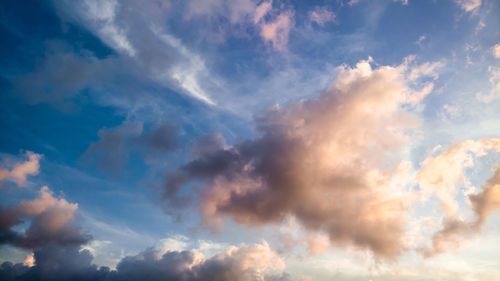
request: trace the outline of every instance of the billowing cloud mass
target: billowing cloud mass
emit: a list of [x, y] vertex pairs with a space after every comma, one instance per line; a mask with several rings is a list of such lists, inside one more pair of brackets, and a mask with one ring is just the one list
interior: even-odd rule
[[[92, 253], [84, 246], [93, 238], [77, 226], [74, 220], [78, 205], [57, 197], [46, 187], [42, 187], [36, 199], [28, 201], [22, 201], [15, 206], [0, 206], [0, 245], [5, 244], [34, 251], [23, 263], [15, 264], [8, 262], [3, 263], [0, 268], [0, 280], [114, 280], [118, 281], [133, 280], [190, 280], [194, 281], [215, 280], [239, 280], [243, 281], [260, 280], [288, 280], [288, 276], [284, 272], [285, 264], [281, 257], [264, 241], [260, 244], [250, 246], [242, 245], [238, 247], [232, 246], [208, 259], [201, 253], [194, 251], [179, 251], [148, 249], [134, 256], [127, 256], [118, 263], [116, 270], [111, 271], [106, 267], [99, 268], [91, 263], [93, 258]], [[17, 231], [13, 228], [25, 221], [30, 221], [28, 228], [24, 231]]]
[[126, 278], [123, 280], [143, 280], [144, 276], [151, 276], [149, 280], [221, 280], [249, 280], [288, 280], [287, 276], [280, 273], [285, 267], [284, 261], [275, 252], [271, 250], [266, 242], [262, 244], [257, 244], [252, 246], [230, 247], [224, 251], [216, 254], [212, 258], [207, 259], [200, 253], [194, 251], [168, 252], [159, 257], [159, 252], [154, 249], [149, 249], [135, 256], [125, 258], [117, 265], [117, 273]]
[[[468, 237], [478, 232], [491, 212], [500, 207], [500, 166], [495, 167], [493, 176], [480, 188], [478, 193], [471, 192], [471, 183], [464, 173], [465, 168], [474, 167], [474, 157], [485, 157], [489, 151], [500, 153], [500, 139], [482, 139], [478, 141], [467, 140], [454, 144], [435, 157], [429, 157], [423, 161], [421, 169], [416, 178], [424, 193], [436, 195], [445, 211], [445, 215], [443, 219], [441, 228], [432, 236], [432, 247], [423, 249], [425, 256], [432, 256], [448, 250], [456, 248]], [[455, 199], [461, 186], [466, 189], [468, 201], [474, 215], [472, 219], [468, 220], [459, 212], [458, 203]]]
[[[39, 192], [38, 198], [30, 201], [22, 201], [17, 205], [14, 206], [0, 207], [0, 244], [8, 244], [27, 249], [36, 249], [50, 244], [67, 245], [79, 245], [89, 240], [90, 236], [80, 231], [80, 228], [73, 223], [73, 219], [78, 206], [68, 202], [62, 198], [55, 198], [52, 193], [47, 187], [43, 187]], [[25, 231], [21, 232], [15, 231], [13, 228], [27, 220], [30, 220], [30, 225]]]
[[227, 146], [221, 136], [213, 135], [202, 138], [195, 148], [194, 159], [167, 177], [163, 196], [167, 197], [166, 209], [170, 212], [183, 201], [176, 195], [185, 183], [195, 179], [203, 180], [198, 202], [204, 221], [213, 226], [219, 225], [224, 217], [248, 226], [279, 222], [288, 216], [293, 216], [309, 230], [327, 233], [332, 245], [353, 245], [360, 248], [369, 249], [379, 256], [392, 257], [399, 255], [406, 247], [404, 239], [406, 212], [412, 197], [406, 185], [411, 167], [410, 163], [404, 160], [404, 148], [419, 125], [420, 119], [408, 109], [426, 96], [420, 94], [421, 89], [413, 89], [408, 82], [413, 72], [408, 61], [397, 67], [387, 66], [372, 69], [371, 60], [358, 62], [354, 68], [343, 66], [338, 69], [338, 76], [331, 87], [323, 91], [319, 97], [290, 104], [284, 107], [275, 106], [256, 118], [257, 138], [239, 141]]
[[16, 163], [10, 170], [6, 169], [0, 169], [0, 188], [1, 184], [4, 180], [11, 180], [16, 182], [18, 186], [24, 186], [29, 175], [37, 175], [40, 169], [39, 160], [41, 159], [42, 155], [34, 153], [28, 150], [25, 154], [26, 161], [21, 163]]

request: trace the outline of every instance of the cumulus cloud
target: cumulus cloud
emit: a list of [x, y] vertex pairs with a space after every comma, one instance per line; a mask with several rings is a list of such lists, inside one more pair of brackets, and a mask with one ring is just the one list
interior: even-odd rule
[[6, 169], [0, 169], [0, 188], [1, 184], [4, 180], [11, 180], [16, 182], [18, 186], [24, 186], [29, 175], [38, 175], [40, 167], [39, 162], [42, 156], [42, 155], [34, 153], [28, 150], [23, 157], [26, 158], [26, 161], [21, 163], [16, 163], [10, 170]]
[[[8, 244], [27, 249], [36, 249], [52, 243], [60, 245], [79, 245], [91, 239], [89, 235], [81, 232], [79, 227], [73, 224], [73, 218], [79, 205], [71, 203], [62, 198], [55, 198], [50, 190], [45, 185], [39, 192], [38, 198], [30, 201], [21, 201], [18, 205], [4, 207], [0, 205], [0, 244]], [[30, 221], [29, 227], [23, 232], [19, 232], [13, 229], [16, 226], [27, 220]]]
[[71, 247], [62, 248], [58, 247], [47, 247], [34, 253], [35, 265], [30, 267], [19, 264], [4, 263], [0, 269], [0, 277], [6, 277], [1, 280], [19, 280], [23, 281], [32, 280], [75, 280], [116, 281], [139, 280], [151, 281], [168, 280], [203, 281], [211, 281], [215, 280], [226, 281], [251, 281], [290, 280], [287, 274], [282, 272], [285, 266], [283, 261], [278, 254], [270, 249], [268, 244], [264, 241], [263, 243], [250, 246], [243, 245], [239, 247], [232, 246], [210, 258], [206, 259], [202, 254], [195, 251], [169, 251], [162, 254], [157, 250], [150, 248], [134, 256], [127, 256], [118, 263], [116, 270], [111, 271], [106, 267], [97, 268], [95, 265], [91, 264], [92, 256], [89, 251]]
[[500, 58], [500, 43], [496, 44], [493, 48], [493, 54], [495, 58]]
[[474, 160], [473, 156], [480, 157], [487, 155], [489, 151], [500, 152], [500, 139], [482, 139], [477, 141], [467, 140], [454, 144], [435, 157], [429, 157], [422, 162], [422, 167], [416, 178], [424, 193], [436, 195], [446, 213], [440, 229], [432, 237], [432, 246], [423, 249], [424, 256], [432, 256], [447, 250], [457, 248], [468, 237], [478, 232], [491, 212], [500, 207], [500, 166], [495, 167], [494, 175], [480, 188], [478, 193], [468, 192], [467, 197], [474, 215], [473, 219], [467, 220], [460, 213], [455, 199], [459, 186], [465, 186], [467, 190], [472, 190], [470, 183], [464, 172], [465, 168], [474, 166]]
[[[289, 280], [288, 275], [283, 272], [285, 264], [282, 258], [264, 241], [260, 244], [251, 245], [231, 246], [209, 258], [197, 251], [150, 248], [134, 256], [124, 257], [113, 271], [106, 267], [97, 268], [92, 262], [92, 243], [87, 245], [92, 237], [84, 232], [73, 222], [78, 205], [67, 201], [63, 198], [56, 198], [47, 187], [42, 187], [36, 199], [21, 202], [12, 206], [0, 206], [0, 243], [33, 251], [22, 263], [14, 264], [5, 261], [0, 268], [0, 280], [72, 280], [93, 281], [160, 280], [187, 280], [191, 281], [234, 280], [248, 281], [259, 280]], [[18, 231], [16, 227], [26, 221], [30, 223], [25, 231]]]
[[[372, 70], [371, 59], [357, 63], [356, 67], [340, 66], [335, 82], [318, 97], [267, 110], [256, 118], [257, 138], [240, 140], [231, 145], [226, 145], [220, 136], [214, 135], [203, 138], [195, 145], [197, 153], [192, 161], [181, 167], [177, 172], [169, 174], [163, 192], [167, 199], [166, 208], [169, 213], [180, 207], [183, 198], [178, 194], [183, 185], [195, 179], [202, 180], [198, 204], [205, 222], [215, 227], [219, 226], [222, 218], [229, 218], [244, 225], [251, 226], [282, 221], [287, 216], [293, 216], [309, 230], [326, 233], [332, 245], [353, 245], [360, 248], [369, 249], [379, 256], [395, 257], [405, 249], [404, 235], [406, 212], [411, 196], [406, 187], [411, 166], [404, 158], [404, 147], [421, 121], [409, 109], [412, 105], [425, 97], [417, 93], [421, 90], [409, 86], [411, 67], [406, 63], [396, 67], [386, 65]], [[428, 72], [418, 72], [424, 75]]]
[[322, 7], [316, 6], [314, 9], [308, 12], [309, 21], [314, 22], [320, 26], [324, 27], [328, 22], [335, 22], [336, 16], [335, 14], [326, 7]]
[[45, 56], [44, 60], [35, 67], [32, 72], [14, 77], [12, 80], [16, 94], [20, 94], [26, 98], [29, 103], [34, 104], [46, 102], [66, 106], [71, 105], [71, 99], [76, 95], [85, 89], [92, 86], [96, 86], [94, 82], [97, 77], [103, 79], [109, 76], [104, 70], [110, 66], [104, 62], [100, 61], [92, 55], [88, 54], [76, 55], [66, 46], [58, 42], [51, 42], [46, 44], [48, 50]]

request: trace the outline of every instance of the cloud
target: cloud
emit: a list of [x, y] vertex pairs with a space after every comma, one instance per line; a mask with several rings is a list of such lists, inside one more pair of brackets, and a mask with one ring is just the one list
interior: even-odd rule
[[27, 151], [24, 156], [27, 160], [21, 163], [16, 163], [10, 170], [6, 169], [0, 169], [0, 188], [2, 181], [9, 179], [16, 182], [18, 186], [24, 186], [29, 175], [38, 175], [40, 167], [39, 162], [42, 157], [42, 155], [34, 153], [30, 151]]
[[134, 148], [147, 157], [157, 157], [177, 148], [177, 142], [175, 138], [178, 133], [177, 127], [165, 122], [154, 127], [149, 131], [143, 130], [143, 123], [138, 121], [126, 121], [122, 124], [113, 128], [106, 128], [99, 130], [98, 134], [100, 138], [98, 142], [91, 144], [82, 156], [83, 161], [93, 163], [97, 163], [99, 168], [114, 175], [118, 175], [122, 167], [128, 162], [129, 156]]
[[229, 19], [230, 23], [235, 24], [248, 20], [250, 14], [252, 14], [255, 9], [256, 5], [255, 1], [251, 0], [194, 0], [187, 2], [187, 8], [184, 17], [187, 19], [191, 19], [196, 16], [212, 16], [216, 15], [225, 17]]
[[51, 42], [46, 44], [48, 50], [43, 59], [30, 73], [19, 75], [12, 78], [15, 94], [19, 94], [25, 97], [29, 103], [34, 104], [47, 102], [56, 104], [61, 103], [65, 106], [79, 93], [89, 87], [94, 86], [98, 86], [94, 82], [96, 78], [105, 79], [109, 77], [104, 70], [109, 68], [106, 64], [92, 55], [88, 54], [76, 55], [63, 44], [59, 42]]
[[320, 26], [323, 27], [329, 22], [335, 22], [337, 16], [326, 7], [324, 7], [314, 6], [316, 7], [312, 10], [308, 12], [308, 17], [311, 22], [314, 22]]
[[[142, 5], [131, 1], [114, 1], [77, 0], [79, 1], [53, 1], [56, 13], [60, 18], [62, 26], [74, 24], [87, 30], [115, 52], [98, 58], [90, 54], [95, 50], [89, 50], [72, 43], [73, 48], [60, 48], [46, 54], [39, 68], [25, 75], [17, 75], [12, 78], [15, 88], [29, 98], [32, 103], [47, 102], [56, 103], [72, 99], [86, 88], [94, 91], [117, 92], [121, 94], [118, 102], [123, 103], [123, 95], [130, 99], [138, 94], [130, 88], [139, 84], [143, 87], [145, 81], [180, 93], [189, 95], [209, 105], [215, 105], [208, 91], [221, 91], [220, 84], [212, 71], [208, 70], [199, 54], [192, 51], [178, 39], [161, 28], [169, 6], [163, 1], [152, 1]], [[120, 81], [124, 86], [116, 85], [115, 79]], [[148, 14], [147, 21], [142, 15]], [[34, 42], [38, 48], [39, 42]], [[59, 31], [64, 34], [65, 30]]]
[[[289, 34], [294, 24], [294, 12], [291, 10], [279, 11], [275, 9], [270, 9], [271, 2], [263, 2], [257, 7], [254, 19], [254, 21], [260, 29], [260, 35], [264, 41], [270, 42], [275, 50], [285, 52], [287, 48], [289, 38]], [[265, 20], [267, 13], [273, 19]]]
[[150, 248], [134, 256], [127, 256], [120, 261], [116, 270], [111, 271], [106, 267], [97, 268], [95, 265], [91, 264], [92, 256], [88, 250], [79, 250], [75, 247], [68, 247], [64, 248], [51, 246], [34, 252], [35, 265], [30, 267], [19, 264], [4, 263], [0, 269], [0, 277], [9, 276], [13, 279], [1, 279], [5, 280], [48, 280], [117, 281], [140, 280], [150, 281], [165, 280], [208, 281], [218, 280], [223, 281], [251, 281], [290, 280], [289, 276], [282, 272], [285, 266], [283, 261], [275, 252], [270, 249], [268, 244], [264, 242], [250, 246], [243, 245], [239, 247], [232, 246], [208, 259], [200, 253], [193, 251], [169, 251], [162, 254], [157, 250]]
[[481, 92], [476, 93], [476, 99], [483, 103], [487, 104], [500, 99], [500, 68], [489, 67], [490, 76], [489, 81], [492, 87], [489, 93], [485, 95]]
[[415, 43], [416, 44], [421, 48], [423, 48], [423, 42], [427, 40], [427, 36], [425, 35], [421, 35], [417, 40]]
[[130, 56], [135, 56], [136, 51], [128, 39], [124, 29], [120, 28], [115, 21], [118, 6], [118, 2], [113, 0], [102, 1], [86, 0], [82, 4], [82, 9], [84, 10], [87, 17], [92, 20], [93, 26], [100, 38], [109, 45], [116, 49], [129, 55]]
[[496, 44], [493, 48], [493, 54], [495, 58], [500, 58], [500, 43]]
[[469, 180], [464, 174], [465, 168], [474, 166], [474, 160], [472, 156], [483, 157], [487, 155], [489, 151], [500, 152], [500, 139], [482, 139], [477, 141], [467, 140], [454, 144], [435, 157], [429, 157], [422, 162], [422, 167], [416, 178], [424, 193], [436, 195], [446, 213], [440, 229], [432, 236], [432, 247], [422, 249], [425, 256], [432, 256], [454, 248], [458, 248], [466, 238], [478, 232], [491, 212], [500, 207], [500, 166], [496, 167], [493, 175], [480, 189], [478, 193], [468, 192], [467, 197], [474, 215], [473, 219], [467, 220], [459, 213], [458, 204], [455, 200], [459, 186], [464, 186], [471, 191]]
[[[91, 236], [85, 233], [75, 224], [74, 219], [78, 206], [63, 199], [54, 197], [52, 192], [46, 187], [42, 187], [36, 199], [21, 202], [12, 206], [0, 206], [0, 243], [31, 250], [32, 254], [23, 262], [15, 265], [9, 262], [3, 263], [0, 268], [0, 280], [92, 280], [97, 281], [158, 280], [187, 280], [191, 281], [226, 280], [244, 281], [259, 280], [288, 280], [288, 276], [283, 272], [285, 264], [282, 258], [264, 241], [260, 244], [235, 246], [231, 246], [207, 259], [204, 255], [196, 251], [183, 250], [175, 251], [171, 247], [185, 248], [189, 242], [186, 237], [178, 236], [160, 242], [170, 249], [160, 249], [150, 248], [134, 256], [123, 257], [113, 272], [106, 267], [97, 268], [92, 262], [94, 249], [111, 242], [107, 241], [91, 241]], [[30, 221], [27, 229], [23, 232], [14, 230], [25, 221]]]
[[450, 120], [454, 119], [458, 117], [462, 114], [463, 109], [458, 105], [444, 104], [438, 115], [443, 120]]
[[[287, 50], [289, 34], [294, 25], [294, 11], [290, 8], [284, 9], [282, 6], [273, 8], [273, 1], [263, 1], [256, 5], [260, 1], [242, 0], [235, 1], [217, 0], [202, 1], [197, 0], [188, 2], [185, 18], [190, 19], [194, 16], [204, 16], [210, 18], [217, 16], [218, 17], [227, 18], [232, 26], [243, 26], [244, 28], [238, 32], [253, 36], [258, 35], [253, 32], [248, 32], [247, 27], [256, 28], [261, 39], [271, 44], [272, 48], [277, 51], [283, 52]], [[218, 24], [217, 29], [222, 28]]]
[[[73, 224], [73, 218], [79, 205], [70, 203], [62, 198], [55, 198], [49, 188], [45, 186], [40, 189], [38, 198], [30, 201], [21, 201], [18, 205], [5, 207], [0, 206], [0, 244], [8, 244], [27, 249], [36, 249], [49, 244], [68, 245], [79, 245], [91, 239], [89, 235], [81, 232], [79, 228]], [[29, 227], [23, 232], [13, 231], [13, 227], [22, 223], [26, 220], [30, 220]]]
[[130, 138], [135, 138], [141, 135], [142, 131], [142, 122], [126, 122], [115, 128], [103, 129], [99, 130], [98, 134], [100, 138], [98, 142], [91, 144], [82, 156], [82, 160], [89, 162], [97, 162], [98, 168], [116, 175], [119, 173], [124, 164], [128, 162], [129, 153], [127, 144]]
[[[393, 0], [393, 2], [399, 2], [403, 5], [408, 5], [409, 1], [407, 0]], [[360, 0], [349, 0], [348, 5], [350, 5], [351, 6], [360, 2]]]
[[[382, 257], [395, 257], [405, 250], [404, 234], [407, 208], [412, 196], [405, 187], [408, 180], [411, 166], [404, 158], [404, 148], [420, 122], [419, 118], [408, 110], [409, 106], [423, 99], [418, 90], [409, 86], [412, 68], [406, 63], [396, 67], [382, 66], [372, 70], [370, 60], [360, 62], [354, 67], [342, 66], [338, 68], [338, 76], [331, 87], [323, 91], [319, 97], [292, 103], [284, 107], [275, 106], [256, 117], [257, 138], [251, 139], [241, 139], [230, 145], [226, 145], [220, 136], [213, 135], [203, 138], [195, 146], [197, 152], [193, 160], [167, 176], [165, 187], [162, 191], [166, 201], [165, 207], [170, 214], [191, 201], [181, 195], [182, 186], [194, 180], [201, 180], [198, 205], [205, 222], [217, 228], [225, 217], [247, 226], [281, 222], [287, 216], [294, 216], [308, 230], [327, 234], [332, 245], [353, 245], [359, 248], [368, 249]], [[424, 71], [418, 71], [419, 75], [429, 75]]]
[[455, 0], [456, 4], [460, 6], [460, 8], [466, 12], [473, 12], [481, 6], [482, 2], [482, 0]]
[[260, 22], [272, 9], [272, 1], [263, 1], [255, 10], [254, 16], [253, 19], [254, 24], [256, 24]]

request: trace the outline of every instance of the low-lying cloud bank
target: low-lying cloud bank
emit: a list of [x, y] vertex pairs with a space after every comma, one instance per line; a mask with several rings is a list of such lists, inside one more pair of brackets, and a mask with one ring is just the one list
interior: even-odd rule
[[[123, 258], [118, 264], [115, 271], [103, 266], [99, 268], [92, 262], [93, 257], [91, 251], [81, 248], [93, 238], [74, 224], [74, 216], [78, 206], [61, 198], [56, 198], [46, 186], [40, 190], [38, 198], [30, 201], [23, 201], [16, 205], [0, 208], [0, 245], [6, 244], [17, 247], [32, 250], [33, 254], [23, 263], [14, 264], [5, 261], [0, 267], [0, 280], [108, 280], [112, 281], [139, 280], [191, 280], [195, 281], [210, 280], [289, 280], [289, 276], [284, 272], [285, 263], [276, 252], [272, 251], [266, 242], [249, 246], [231, 247], [207, 259], [201, 253], [194, 251], [162, 251], [152, 248], [148, 249], [137, 255]], [[28, 228], [23, 232], [18, 232], [12, 229], [25, 221], [30, 221]]]
[[474, 217], [467, 220], [458, 207], [458, 203], [455, 199], [459, 190], [459, 186], [470, 186], [469, 180], [464, 174], [464, 169], [475, 166], [473, 156], [484, 157], [491, 151], [500, 152], [500, 139], [482, 139], [478, 141], [467, 140], [454, 144], [435, 157], [429, 157], [423, 161], [421, 170], [417, 175], [417, 180], [424, 193], [433, 194], [439, 199], [445, 212], [441, 227], [432, 237], [432, 246], [422, 249], [425, 256], [432, 256], [457, 247], [467, 238], [480, 231], [488, 216], [496, 209], [500, 208], [500, 165], [496, 166], [492, 176], [481, 187], [478, 192], [466, 192], [466, 198]]
[[102, 281], [106, 280], [113, 281], [141, 280], [148, 281], [164, 280], [209, 281], [217, 280], [238, 281], [271, 280], [275, 281], [282, 280], [291, 280], [290, 276], [281, 272], [284, 268], [284, 263], [275, 252], [271, 251], [266, 243], [250, 246], [232, 247], [207, 259], [201, 254], [193, 251], [169, 251], [162, 255], [155, 249], [148, 249], [138, 255], [122, 258], [115, 271], [105, 267], [98, 267], [91, 263], [93, 257], [88, 250], [80, 250], [76, 246], [66, 247], [51, 245], [34, 251], [35, 265], [31, 267], [20, 263], [14, 264], [7, 262], [3, 263], [0, 268], [0, 279], [5, 281], [16, 280], [79, 280], [85, 281], [89, 280]]

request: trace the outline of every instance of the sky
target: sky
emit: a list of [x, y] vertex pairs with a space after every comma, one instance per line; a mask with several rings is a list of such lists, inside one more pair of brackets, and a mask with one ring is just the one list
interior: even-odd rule
[[257, 281], [492, 281], [500, 279], [500, 37], [500, 2], [495, 0], [332, 0], [328, 1], [256, 0], [38, 0], [26, 2], [7, 0], [0, 3], [0, 280], [38, 280], [125, 281], [130, 280]]

